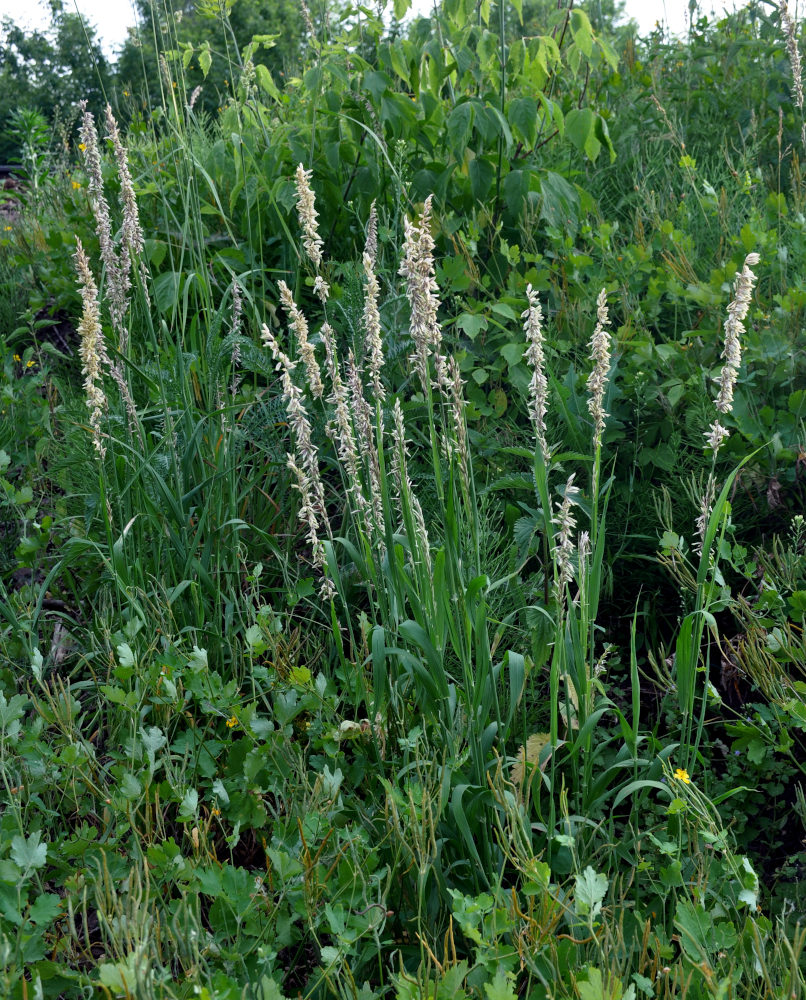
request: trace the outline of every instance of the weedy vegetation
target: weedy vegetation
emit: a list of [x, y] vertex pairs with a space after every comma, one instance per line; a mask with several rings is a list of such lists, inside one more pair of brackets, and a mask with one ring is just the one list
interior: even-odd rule
[[20, 181], [1, 203], [0, 272], [0, 995], [9, 1000], [268, 1000], [335, 997], [339, 1000], [633, 1000], [653, 998], [797, 1000], [806, 996], [806, 527], [803, 514], [806, 443], [804, 128], [799, 25], [785, 3], [753, 3], [717, 21], [693, 11], [687, 38], [639, 37], [605, 4], [446, 0], [428, 17], [406, 18], [408, 6], [301, 5], [282, 49], [229, 2], [143, 8], [141, 78], [130, 52], [98, 81], [107, 96], [60, 107], [55, 124], [34, 103], [7, 116], [4, 139], [18, 152]]

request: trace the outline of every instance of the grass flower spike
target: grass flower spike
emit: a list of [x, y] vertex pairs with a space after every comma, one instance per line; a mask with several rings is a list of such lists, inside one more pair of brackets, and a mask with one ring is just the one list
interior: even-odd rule
[[82, 314], [78, 330], [81, 340], [80, 347], [86, 404], [90, 412], [90, 425], [95, 449], [102, 460], [106, 450], [102, 439], [101, 420], [108, 404], [102, 388], [102, 367], [107, 360], [100, 320], [97, 288], [89, 266], [89, 262], [80, 240], [77, 240], [77, 248], [74, 256], [83, 305]]
[[787, 0], [780, 0], [778, 7], [782, 24], [786, 37], [787, 52], [789, 57], [793, 80], [793, 96], [795, 105], [802, 110], [804, 101], [801, 62], [795, 25], [789, 13]]
[[104, 195], [100, 152], [94, 118], [86, 109], [86, 101], [81, 101], [82, 117], [79, 132], [82, 141], [80, 145], [89, 177], [88, 188], [89, 198], [96, 224], [96, 230], [99, 240], [101, 255], [106, 274], [106, 295], [113, 325], [119, 333], [123, 330], [123, 319], [127, 302], [128, 285], [121, 275], [121, 267], [113, 244], [111, 219], [109, 205]]
[[556, 581], [557, 601], [562, 602], [566, 584], [570, 582], [573, 577], [573, 570], [572, 559], [575, 547], [572, 535], [576, 525], [575, 519], [571, 508], [576, 502], [576, 497], [579, 493], [579, 489], [573, 484], [575, 474], [571, 474], [567, 480], [564, 492], [564, 496], [553, 522], [557, 529], [555, 537], [556, 551], [557, 577]]
[[284, 281], [280, 280], [278, 284], [280, 292], [281, 301], [291, 320], [290, 326], [297, 339], [297, 348], [300, 358], [304, 364], [310, 389], [314, 398], [321, 398], [324, 390], [319, 366], [316, 360], [314, 349], [309, 340], [309, 333], [307, 320], [297, 306], [289, 288]]
[[411, 310], [410, 333], [415, 346], [415, 352], [411, 359], [420, 380], [425, 398], [428, 398], [430, 390], [429, 355], [433, 352], [437, 377], [436, 385], [448, 395], [448, 381], [444, 358], [440, 352], [442, 337], [437, 317], [439, 302], [436, 294], [438, 290], [435, 275], [433, 253], [435, 244], [430, 231], [431, 195], [425, 201], [419, 225], [414, 225], [404, 218], [405, 231], [404, 254], [398, 273], [406, 279], [407, 295]]
[[607, 415], [604, 410], [603, 404], [610, 366], [610, 335], [607, 329], [609, 322], [606, 289], [602, 288], [597, 299], [597, 323], [590, 342], [591, 353], [590, 358], [594, 363], [594, 367], [587, 381], [587, 386], [590, 397], [588, 401], [588, 408], [594, 423], [594, 433], [593, 440], [594, 450], [601, 448], [601, 441]]
[[318, 231], [318, 214], [315, 207], [315, 198], [310, 183], [313, 171], [306, 171], [300, 162], [296, 171], [297, 208], [299, 221], [303, 234], [303, 243], [305, 250], [315, 269], [319, 270], [323, 261], [322, 253], [323, 241]]
[[385, 399], [386, 393], [380, 377], [384, 361], [381, 334], [380, 314], [378, 308], [379, 288], [378, 279], [374, 272], [373, 257], [366, 251], [363, 256], [363, 264], [366, 281], [365, 301], [363, 314], [366, 342], [367, 367], [375, 399], [381, 402]]
[[[744, 321], [748, 311], [753, 287], [756, 277], [751, 268], [759, 264], [760, 256], [756, 253], [751, 253], [746, 256], [742, 270], [737, 272], [733, 299], [727, 309], [728, 316], [724, 328], [724, 348], [721, 356], [725, 361], [717, 380], [719, 391], [714, 405], [719, 414], [723, 415], [732, 412], [734, 389], [741, 363], [741, 334], [745, 332]], [[729, 434], [717, 419], [704, 437], [715, 455]]]
[[311, 427], [302, 398], [302, 392], [294, 383], [292, 377], [295, 365], [282, 350], [268, 327], [264, 324], [262, 329], [261, 338], [266, 346], [271, 350], [277, 369], [281, 374], [283, 395], [285, 399], [289, 424], [294, 435], [297, 454], [310, 480], [310, 487], [316, 502], [316, 511], [318, 516], [325, 518], [325, 507], [324, 492], [319, 472], [317, 451], [313, 443]]
[[550, 463], [550, 450], [547, 442], [545, 417], [548, 406], [548, 383], [545, 373], [545, 362], [543, 346], [542, 319], [542, 310], [537, 293], [529, 283], [526, 290], [529, 306], [522, 316], [525, 321], [524, 327], [527, 343], [526, 358], [532, 371], [529, 393], [529, 411], [544, 463], [548, 467]]

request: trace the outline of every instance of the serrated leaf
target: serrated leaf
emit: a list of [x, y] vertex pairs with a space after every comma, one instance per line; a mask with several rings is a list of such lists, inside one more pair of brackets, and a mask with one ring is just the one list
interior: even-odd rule
[[513, 984], [514, 977], [512, 973], [508, 973], [499, 965], [492, 983], [483, 984], [487, 1000], [517, 1000], [518, 995]]
[[609, 886], [609, 881], [604, 874], [598, 873], [588, 865], [582, 874], [575, 876], [575, 902], [577, 913], [584, 915], [588, 915], [592, 918], [596, 917], [601, 910], [603, 901]]
[[120, 792], [127, 801], [134, 801], [141, 795], [141, 787], [139, 781], [131, 772], [126, 772], [123, 777], [120, 784]]
[[12, 845], [10, 854], [12, 859], [24, 872], [39, 869], [45, 865], [47, 856], [47, 844], [41, 842], [41, 831], [35, 831], [27, 838], [21, 835], [15, 836], [12, 840]]
[[212, 789], [213, 793], [223, 805], [228, 805], [230, 800], [226, 789], [221, 779], [217, 779], [213, 782]]
[[28, 914], [28, 918], [39, 927], [44, 927], [52, 923], [59, 913], [60, 899], [58, 895], [51, 893], [45, 893], [37, 897], [34, 903], [30, 908]]
[[475, 340], [481, 331], [486, 329], [488, 324], [486, 317], [479, 314], [462, 313], [458, 318], [456, 322], [458, 327], [463, 330], [470, 340]]
[[190, 787], [185, 794], [180, 804], [178, 816], [180, 822], [189, 822], [195, 819], [198, 806], [198, 791]]
[[139, 732], [142, 742], [149, 764], [150, 770], [153, 771], [155, 767], [155, 755], [167, 742], [167, 738], [159, 727], [153, 726], [146, 729], [141, 727]]

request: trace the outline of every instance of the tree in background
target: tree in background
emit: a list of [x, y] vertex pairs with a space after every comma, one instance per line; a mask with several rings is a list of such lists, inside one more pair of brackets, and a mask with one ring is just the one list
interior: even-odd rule
[[184, 55], [191, 46], [193, 54], [181, 64], [188, 93], [201, 84], [202, 90], [198, 105], [214, 113], [232, 93], [232, 76], [239, 71], [242, 50], [256, 35], [266, 39], [253, 56], [253, 62], [265, 65], [278, 84], [298, 67], [305, 36], [305, 25], [298, 0], [210, 0], [200, 3], [193, 0], [137, 0], [140, 24], [131, 30], [118, 62], [118, 74], [121, 85], [144, 110], [160, 104], [160, 87], [159, 54], [175, 52]]
[[14, 132], [13, 120], [20, 109], [39, 112], [49, 124], [52, 136], [59, 137], [59, 124], [69, 123], [77, 113], [79, 100], [87, 99], [89, 109], [96, 113], [102, 109], [113, 78], [112, 70], [97, 38], [96, 30], [79, 15], [65, 11], [63, 0], [50, 0], [52, 24], [46, 31], [25, 32], [7, 17], [0, 22], [0, 162], [7, 163], [20, 159], [19, 141]]

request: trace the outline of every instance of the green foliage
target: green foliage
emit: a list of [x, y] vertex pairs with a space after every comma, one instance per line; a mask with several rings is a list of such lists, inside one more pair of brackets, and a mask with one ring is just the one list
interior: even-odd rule
[[[112, 144], [100, 146], [101, 181], [75, 136], [55, 151], [36, 100], [13, 115], [27, 181], [4, 202], [0, 243], [0, 784], [0, 993], [3, 997], [273, 1000], [289, 997], [635, 1000], [639, 997], [801, 996], [804, 991], [804, 743], [806, 688], [803, 496], [803, 199], [798, 156], [801, 129], [779, 17], [753, 6], [718, 23], [696, 20], [689, 41], [637, 40], [616, 25], [619, 4], [444, 3], [434, 16], [402, 24], [363, 7], [313, 11], [310, 29], [296, 7], [238, 2], [143, 10], [139, 45], [127, 44], [117, 97], [131, 120], [123, 138], [145, 242], [131, 242], [131, 197]], [[761, 253], [725, 442], [716, 457], [705, 447], [734, 277], [749, 252]], [[106, 401], [94, 415], [84, 395], [92, 369], [73, 263], [77, 236], [89, 255], [106, 349], [96, 381]], [[18, 34], [6, 72], [23, 84], [26, 38]], [[109, 235], [92, 218], [101, 184], [110, 210]], [[120, 268], [129, 269], [121, 322], [112, 307]], [[536, 360], [535, 303], [543, 307], [543, 366]]]
[[80, 15], [72, 12], [59, 0], [51, 0], [52, 23], [48, 31], [27, 33], [5, 17], [0, 24], [0, 162], [6, 164], [19, 160], [21, 152], [20, 144], [11, 130], [14, 116], [22, 110], [36, 111], [45, 116], [51, 129], [52, 151], [58, 151], [59, 132], [68, 133], [78, 111], [78, 102], [85, 99], [96, 114], [102, 108], [112, 82], [112, 71], [92, 28]]

